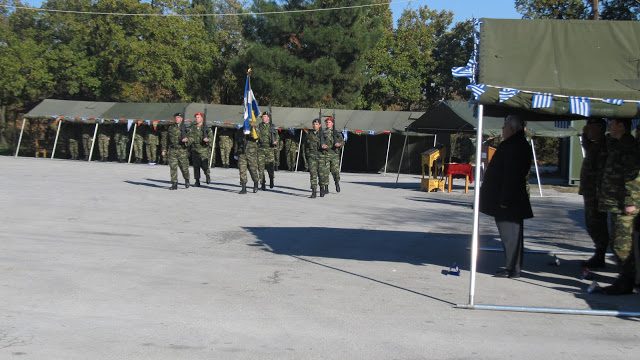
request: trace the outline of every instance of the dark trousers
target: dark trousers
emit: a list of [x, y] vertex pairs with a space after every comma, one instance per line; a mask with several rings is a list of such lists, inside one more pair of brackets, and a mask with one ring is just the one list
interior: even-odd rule
[[523, 245], [523, 220], [504, 220], [496, 218], [495, 220], [500, 236], [504, 250], [505, 260], [505, 268], [509, 271], [520, 274], [523, 261], [524, 246]]

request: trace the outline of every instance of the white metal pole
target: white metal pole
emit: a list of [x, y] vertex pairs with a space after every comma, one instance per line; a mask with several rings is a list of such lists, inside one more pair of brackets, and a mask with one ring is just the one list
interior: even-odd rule
[[130, 151], [127, 163], [130, 163], [134, 146], [136, 131], [137, 127], [137, 123], [135, 122], [133, 123], [134, 129], [132, 136], [131, 141]]
[[435, 148], [437, 144], [437, 134], [434, 135], [434, 140], [433, 147]]
[[94, 148], [96, 141], [97, 134], [99, 123], [96, 121], [95, 125], [93, 138], [92, 140], [90, 152], [88, 160], [89, 162], [91, 161]]
[[61, 127], [62, 121], [62, 119], [60, 119], [58, 124], [58, 128], [56, 133], [56, 137], [55, 138], [52, 152], [51, 157], [51, 159], [53, 159], [55, 154], [56, 149], [58, 140]]
[[299, 171], [298, 170], [298, 165], [299, 159], [301, 152], [301, 144], [303, 132], [305, 130], [301, 129], [300, 137], [298, 147], [298, 151], [296, 155], [296, 161], [295, 172]]
[[614, 316], [619, 317], [640, 317], [640, 312], [633, 312], [613, 310], [600, 310], [578, 309], [554, 308], [541, 308], [535, 307], [513, 306], [487, 305], [456, 305], [457, 308], [483, 310], [506, 311], [522, 312], [543, 313], [565, 314], [580, 315]]
[[209, 168], [211, 168], [211, 165], [214, 157], [215, 151], [216, 138], [218, 129], [217, 125], [215, 128], [213, 139], [211, 155], [210, 154]]
[[23, 117], [23, 120], [20, 133], [18, 142], [15, 154], [15, 156], [13, 156], [17, 158], [21, 143], [21, 142], [23, 135], [26, 120], [27, 119]]
[[384, 171], [384, 175], [386, 176], [387, 170], [388, 160], [390, 147], [391, 137], [391, 133], [390, 131], [389, 136], [387, 150], [386, 155]]
[[344, 149], [346, 145], [346, 141], [345, 141], [342, 147], [341, 151], [340, 162], [339, 171], [341, 172], [343, 160], [344, 153]]
[[531, 144], [535, 167], [540, 196], [543, 197], [542, 189], [540, 179], [538, 164], [536, 154], [533, 137], [532, 139], [531, 137]]
[[480, 172], [482, 152], [483, 116], [483, 105], [478, 104], [478, 122], [476, 138], [476, 161], [475, 174], [474, 197], [473, 220], [473, 225], [471, 253], [470, 279], [469, 294], [469, 306], [474, 304], [476, 273], [478, 248], [479, 228], [479, 217], [480, 179]]
[[405, 129], [406, 133], [406, 134], [402, 150], [400, 162], [398, 168], [396, 181], [395, 185], [396, 189], [397, 187], [398, 182], [404, 155], [405, 149], [407, 145], [408, 135], [408, 129]]

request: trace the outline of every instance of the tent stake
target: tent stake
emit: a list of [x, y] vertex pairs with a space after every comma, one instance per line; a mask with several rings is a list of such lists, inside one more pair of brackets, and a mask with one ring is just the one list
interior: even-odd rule
[[539, 190], [540, 196], [543, 197], [542, 189], [541, 184], [539, 171], [534, 142], [533, 138], [531, 138], [531, 143], [532, 151], [534, 159], [534, 164], [536, 169], [536, 173]]
[[386, 176], [387, 170], [388, 160], [390, 147], [391, 137], [391, 132], [389, 132], [389, 136], [387, 149], [385, 163], [384, 171], [384, 175]]
[[474, 305], [474, 300], [475, 286], [477, 262], [479, 230], [479, 206], [480, 188], [479, 183], [481, 178], [480, 173], [480, 168], [482, 149], [483, 108], [483, 105], [478, 105], [478, 123], [476, 137], [476, 160], [475, 175], [474, 196], [473, 221], [472, 243], [471, 260], [471, 272], [469, 290], [469, 305]]
[[216, 136], [217, 136], [218, 127], [216, 125], [213, 138], [212, 149], [210, 156], [209, 164], [209, 168], [211, 168], [212, 162], [215, 155]]
[[296, 161], [295, 172], [299, 171], [298, 170], [298, 164], [301, 151], [301, 146], [302, 136], [304, 131], [305, 130], [301, 129], [300, 137], [299, 139], [298, 150], [296, 156]]
[[23, 115], [23, 120], [21, 128], [21, 130], [17, 146], [15, 154], [14, 158], [15, 157], [17, 158], [23, 135], [26, 119]]
[[60, 119], [59, 122], [53, 147], [51, 157], [51, 159], [53, 159], [55, 154], [56, 149], [60, 131], [62, 122], [62, 119]]
[[136, 133], [137, 125], [134, 121], [133, 125], [134, 127], [134, 131], [133, 131], [129, 155], [127, 163], [131, 163], [131, 159], [134, 146], [135, 137]]
[[406, 133], [402, 151], [401, 153], [401, 157], [400, 162], [398, 168], [396, 182], [395, 184], [395, 188], [397, 188], [399, 177], [400, 172], [403, 160], [405, 149], [407, 145], [408, 135], [408, 128], [405, 128]]

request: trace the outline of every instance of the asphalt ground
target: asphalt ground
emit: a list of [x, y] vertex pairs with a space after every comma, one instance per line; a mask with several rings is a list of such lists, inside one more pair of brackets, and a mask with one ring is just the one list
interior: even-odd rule
[[[29, 158], [0, 157], [0, 203], [2, 208], [0, 266], [0, 359], [443, 359], [552, 358], [573, 359], [636, 358], [640, 347], [639, 318], [460, 309], [456, 305], [469, 303], [473, 191], [463, 194], [463, 180], [455, 180], [453, 193], [419, 192], [420, 176], [402, 174], [396, 187], [396, 175], [342, 173], [341, 192], [310, 200], [308, 173], [276, 172], [276, 188], [239, 196], [238, 169], [212, 169], [212, 184], [184, 190], [182, 179], [178, 191], [169, 191], [169, 167]], [[560, 266], [550, 254], [525, 254], [523, 277], [516, 280], [491, 277], [504, 260], [501, 251], [480, 251], [474, 303], [489, 305], [640, 312], [640, 294], [615, 297], [586, 293], [591, 280], [580, 280], [580, 262], [589, 256], [559, 255]], [[535, 218], [525, 221], [525, 247], [532, 250], [592, 251], [592, 246], [584, 228], [581, 196], [547, 189], [541, 198], [533, 186], [532, 197]], [[480, 215], [480, 247], [501, 248], [493, 218]], [[595, 276], [600, 285], [610, 284], [617, 275], [611, 258], [606, 269]], [[461, 276], [445, 275], [454, 261], [461, 268]]]

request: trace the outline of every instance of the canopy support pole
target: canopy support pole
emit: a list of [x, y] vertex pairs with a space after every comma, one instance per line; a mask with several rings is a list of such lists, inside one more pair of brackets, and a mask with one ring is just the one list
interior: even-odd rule
[[474, 196], [473, 219], [472, 245], [471, 250], [471, 263], [470, 267], [471, 271], [470, 275], [469, 294], [469, 306], [473, 306], [474, 302], [476, 275], [479, 231], [479, 206], [480, 188], [479, 183], [481, 178], [480, 175], [480, 171], [482, 152], [483, 117], [483, 105], [478, 104], [478, 121], [476, 137], [476, 160], [475, 175]]
[[137, 125], [136, 123], [133, 123], [134, 129], [131, 140], [131, 143], [129, 155], [127, 163], [130, 163], [134, 146], [135, 137], [136, 133]]
[[212, 149], [209, 162], [209, 168], [211, 168], [212, 162], [215, 155], [216, 136], [217, 136], [218, 127], [216, 125], [213, 138]]
[[23, 135], [26, 119], [27, 118], [23, 117], [23, 120], [20, 133], [18, 142], [16, 150], [15, 155], [14, 157], [18, 158], [18, 153], [20, 148], [21, 142]]
[[345, 141], [341, 149], [340, 163], [339, 168], [339, 172], [343, 171], [342, 170], [342, 166], [344, 153], [344, 149], [346, 145], [346, 141]]
[[522, 307], [514, 306], [484, 305], [456, 305], [455, 308], [485, 310], [506, 311], [541, 313], [568, 314], [577, 315], [593, 315], [604, 316], [627, 317], [640, 317], [640, 312], [631, 312], [612, 310], [599, 310], [577, 309], [555, 308]]
[[390, 147], [391, 137], [391, 132], [389, 132], [389, 136], [387, 149], [385, 163], [384, 171], [384, 175], [386, 176], [387, 170], [388, 160]]
[[297, 154], [296, 155], [296, 161], [295, 172], [299, 171], [298, 170], [298, 165], [299, 159], [301, 152], [301, 146], [302, 136], [304, 131], [305, 130], [301, 129], [299, 141]]
[[398, 167], [397, 176], [395, 184], [395, 188], [397, 188], [399, 177], [403, 160], [405, 149], [407, 145], [408, 135], [408, 130], [409, 129], [405, 128], [406, 133], [402, 151], [401, 153], [401, 157], [400, 162]]
[[93, 137], [91, 141], [91, 147], [89, 156], [88, 161], [90, 162], [92, 158], [92, 156], [94, 149], [96, 141], [97, 133], [99, 125], [98, 121], [97, 123], [96, 121], [95, 125]]
[[55, 139], [54, 142], [53, 148], [52, 150], [51, 159], [53, 159], [55, 154], [56, 149], [60, 131], [62, 122], [62, 119], [59, 120], [59, 121]]
[[537, 179], [539, 190], [540, 196], [543, 197], [543, 194], [541, 184], [539, 171], [534, 142], [533, 138], [531, 138], [531, 144], [534, 161], [534, 165], [535, 165]]

